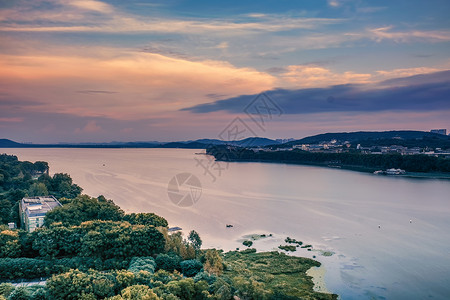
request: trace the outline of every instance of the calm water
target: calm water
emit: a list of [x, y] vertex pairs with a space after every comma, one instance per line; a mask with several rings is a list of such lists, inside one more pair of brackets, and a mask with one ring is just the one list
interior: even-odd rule
[[[85, 193], [94, 196], [102, 194], [112, 199], [127, 212], [154, 212], [167, 218], [171, 226], [180, 226], [185, 230], [196, 229], [202, 237], [205, 247], [220, 247], [226, 249], [234, 249], [243, 245], [238, 240], [244, 235], [254, 233], [272, 233], [273, 237], [254, 243], [260, 249], [271, 249], [283, 243], [283, 239], [287, 236], [312, 244], [314, 248], [335, 252], [331, 257], [320, 255], [320, 251], [299, 250], [293, 255], [314, 256], [327, 268], [325, 278], [328, 289], [341, 295], [342, 299], [450, 299], [450, 181], [440, 180], [424, 180], [378, 176], [342, 170], [317, 167], [254, 163], [231, 163], [214, 182], [197, 164], [194, 158], [206, 160], [206, 156], [194, 155], [201, 150], [152, 149], [0, 149], [2, 153], [15, 154], [22, 160], [42, 160], [50, 162], [51, 173], [62, 172], [69, 173], [77, 184], [83, 187]], [[200, 199], [193, 207], [181, 208], [171, 203], [166, 192], [169, 179], [181, 172], [190, 172], [200, 179], [203, 191]], [[226, 228], [226, 224], [233, 224], [234, 228]]]

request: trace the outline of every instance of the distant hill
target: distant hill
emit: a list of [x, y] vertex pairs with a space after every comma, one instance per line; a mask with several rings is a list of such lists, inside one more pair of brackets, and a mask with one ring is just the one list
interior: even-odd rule
[[160, 146], [157, 148], [175, 148], [194, 149], [205, 149], [207, 148], [207, 144], [205, 144], [197, 142], [169, 142], [171, 143], [167, 143]]
[[5, 148], [24, 147], [23, 146], [23, 144], [15, 142], [11, 140], [7, 139], [0, 139], [0, 147]]
[[6, 139], [0, 139], [0, 148], [45, 148], [43, 147], [51, 148], [175, 148], [198, 149], [205, 149], [211, 145], [231, 145], [245, 147], [257, 147], [278, 144], [275, 140], [257, 137], [252, 137], [241, 140], [233, 141], [224, 141], [216, 139], [202, 139], [194, 141], [183, 141], [163, 143], [154, 141], [148, 142], [122, 142], [100, 143], [80, 143], [72, 144], [68, 143], [62, 144], [22, 144]]
[[197, 142], [209, 145], [230, 145], [244, 147], [261, 147], [269, 145], [279, 144], [280, 143], [276, 141], [271, 139], [259, 137], [252, 137], [244, 139], [233, 141], [225, 141], [217, 139], [200, 139], [195, 141]]
[[398, 145], [410, 147], [426, 147], [426, 146], [434, 148], [439, 147], [445, 149], [450, 149], [450, 136], [443, 135], [435, 133], [420, 131], [381, 131], [379, 132], [363, 131], [357, 132], [345, 132], [320, 134], [289, 142], [282, 145], [284, 147], [288, 147], [301, 144], [314, 144], [322, 142], [328, 142], [335, 139], [340, 142], [348, 141], [353, 144], [361, 144], [361, 146], [379, 146]]
[[348, 141], [350, 142], [358, 140], [368, 140], [391, 139], [422, 139], [425, 137], [431, 137], [446, 140], [450, 138], [449, 136], [442, 135], [434, 133], [421, 131], [381, 131], [377, 132], [367, 131], [360, 131], [358, 132], [350, 132], [328, 133], [320, 134], [303, 138], [303, 139], [292, 141], [286, 144], [294, 145], [298, 144], [311, 143], [318, 143], [324, 141], [329, 141], [335, 139], [338, 141]]

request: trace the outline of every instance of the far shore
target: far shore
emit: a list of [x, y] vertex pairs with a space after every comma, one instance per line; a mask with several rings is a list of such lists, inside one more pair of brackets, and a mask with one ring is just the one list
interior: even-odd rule
[[[379, 168], [372, 168], [360, 166], [352, 165], [333, 165], [321, 163], [300, 163], [289, 161], [280, 160], [280, 161], [249, 159], [228, 159], [227, 162], [252, 162], [265, 163], [282, 164], [295, 165], [314, 166], [335, 169], [339, 169], [355, 171], [365, 173], [370, 173], [372, 174], [376, 171], [381, 169]], [[424, 179], [439, 179], [450, 180], [450, 173], [428, 172], [429, 173], [419, 172], [406, 172], [405, 174], [397, 175], [378, 175], [376, 176], [399, 177], [413, 178]]]

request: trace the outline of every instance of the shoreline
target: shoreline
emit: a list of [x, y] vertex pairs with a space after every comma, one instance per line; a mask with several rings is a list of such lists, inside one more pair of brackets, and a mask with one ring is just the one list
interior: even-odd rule
[[[359, 172], [361, 173], [372, 174], [380, 168], [373, 168], [360, 166], [350, 165], [333, 165], [318, 163], [303, 163], [288, 161], [280, 160], [282, 161], [265, 160], [253, 159], [232, 159], [224, 160], [216, 159], [217, 161], [230, 162], [242, 162], [253, 163], [251, 162], [263, 163], [284, 164], [289, 165], [312, 166], [321, 167], [329, 169], [339, 169]], [[392, 177], [414, 178], [419, 179], [431, 179], [450, 180], [450, 174], [435, 172], [430, 172], [426, 173], [422, 172], [406, 172], [406, 174], [398, 175], [385, 175], [383, 176]]]
[[311, 277], [314, 284], [314, 288], [313, 286], [314, 291], [324, 293], [331, 293], [326, 286], [325, 277], [326, 269], [323, 265], [323, 264], [319, 267], [312, 267], [306, 271], [306, 274]]

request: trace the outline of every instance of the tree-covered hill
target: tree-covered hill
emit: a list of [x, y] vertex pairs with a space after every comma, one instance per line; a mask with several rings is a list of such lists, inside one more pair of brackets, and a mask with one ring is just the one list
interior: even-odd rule
[[377, 132], [362, 131], [358, 132], [350, 132], [328, 133], [320, 134], [303, 138], [283, 144], [284, 147], [303, 144], [315, 144], [323, 142], [328, 142], [332, 140], [343, 142], [347, 141], [355, 145], [357, 144], [361, 144], [361, 146], [380, 146], [399, 145], [409, 147], [426, 147], [435, 148], [450, 149], [450, 136], [443, 135], [435, 133], [420, 131], [383, 131]]

